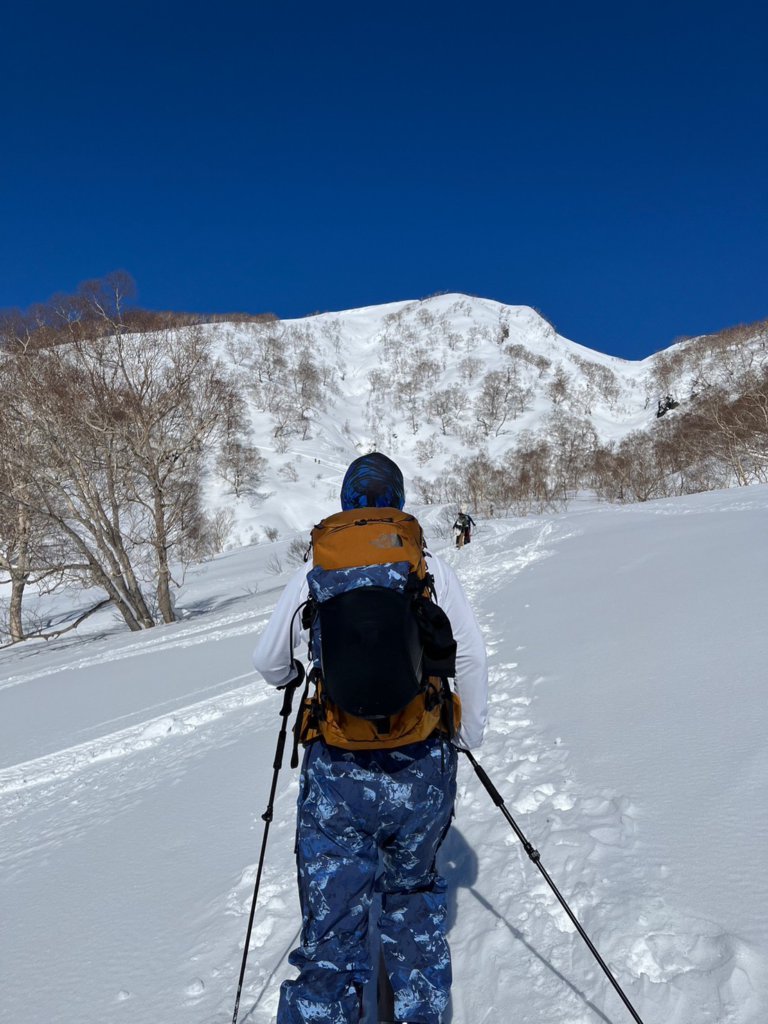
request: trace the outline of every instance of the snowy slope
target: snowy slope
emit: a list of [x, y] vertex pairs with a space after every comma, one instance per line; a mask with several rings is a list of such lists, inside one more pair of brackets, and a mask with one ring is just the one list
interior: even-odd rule
[[[495, 457], [502, 455], [523, 430], [539, 430], [554, 407], [545, 390], [559, 366], [570, 376], [572, 397], [562, 407], [581, 416], [587, 403], [596, 429], [602, 438], [617, 437], [653, 421], [648, 361], [635, 363], [598, 353], [563, 338], [532, 308], [450, 293], [424, 300], [406, 301], [268, 324], [212, 324], [208, 328], [219, 354], [247, 384], [254, 371], [251, 361], [263, 338], [275, 335], [284, 349], [293, 344], [307, 344], [315, 361], [329, 368], [330, 387], [324, 388], [325, 407], [310, 409], [310, 437], [290, 436], [285, 451], [276, 450], [273, 418], [262, 411], [252, 413], [253, 438], [270, 463], [258, 497], [236, 501], [222, 495], [215, 481], [207, 496], [211, 507], [230, 507], [237, 515], [233, 544], [265, 540], [265, 529], [307, 530], [314, 520], [300, 518], [301, 503], [287, 507], [282, 497], [286, 479], [297, 475], [298, 493], [312, 504], [335, 501], [344, 468], [359, 454], [377, 447], [397, 460], [408, 482], [419, 474], [434, 479], [464, 456], [482, 447]], [[489, 437], [469, 445], [459, 432], [474, 422], [474, 410], [485, 374], [511, 366], [505, 347], [520, 345], [526, 358], [517, 361], [521, 385], [532, 393], [525, 411]], [[447, 434], [429, 413], [429, 400], [434, 391], [460, 385], [467, 395], [467, 408]], [[397, 407], [403, 380], [412, 380], [412, 363], [421, 353], [433, 364], [414, 403], [416, 431], [408, 420], [409, 402]], [[610, 405], [595, 395], [578, 360], [587, 360], [615, 375], [617, 392]], [[372, 390], [371, 375], [378, 373], [394, 381], [392, 388]]]
[[[408, 482], [419, 476], [433, 480], [455, 467], [458, 459], [481, 450], [497, 460], [526, 432], [545, 433], [554, 411], [590, 424], [602, 441], [619, 440], [635, 429], [653, 430], [658, 400], [670, 389], [684, 405], [693, 385], [686, 354], [695, 349], [696, 340], [681, 343], [642, 361], [628, 361], [591, 350], [562, 336], [534, 309], [455, 293], [422, 300], [406, 301], [275, 323], [221, 323], [206, 326], [220, 357], [246, 386], [254, 384], [258, 375], [255, 360], [266, 340], [273, 337], [284, 352], [305, 348], [323, 372], [322, 401], [306, 409], [308, 431], [287, 436], [284, 446], [276, 445], [274, 418], [250, 395], [253, 440], [270, 464], [256, 496], [237, 500], [221, 491], [220, 482], [209, 480], [207, 499], [210, 508], [230, 508], [235, 515], [232, 545], [264, 541], [268, 530], [307, 530], [314, 520], [303, 515], [304, 501], [311, 507], [335, 501], [343, 470], [354, 456], [377, 447], [399, 461]], [[485, 435], [482, 430], [470, 439], [485, 379], [492, 373], [511, 373], [524, 396], [523, 408]], [[433, 410], [434, 392], [461, 388], [466, 406], [446, 425]], [[555, 401], [551, 389], [558, 373], [566, 383], [566, 392]], [[292, 493], [303, 500], [286, 505], [283, 495], [286, 481], [295, 483]], [[296, 381], [290, 374], [284, 386], [289, 402], [298, 402], [291, 390]], [[669, 369], [660, 381], [656, 371], [662, 358]], [[756, 343], [761, 361], [766, 358], [765, 340]], [[697, 373], [713, 356], [703, 356]]]
[[[620, 508], [576, 504], [563, 515], [481, 521], [472, 545], [460, 553], [434, 545], [460, 572], [486, 637], [491, 665], [491, 717], [480, 758], [547, 867], [648, 1024], [762, 1024], [768, 1012], [768, 883], [765, 869], [768, 844], [768, 707], [761, 693], [768, 648], [765, 636], [768, 488], [756, 487]], [[71, 1024], [224, 1024], [230, 1019], [271, 773], [280, 698], [249, 671], [249, 654], [285, 579], [267, 566], [287, 539], [228, 552], [191, 573], [179, 598], [184, 620], [139, 636], [126, 634], [109, 614], [89, 621], [77, 634], [0, 652], [0, 1021]], [[466, 763], [462, 762], [456, 824], [444, 848], [443, 867], [450, 880], [456, 981], [451, 1020], [456, 1023], [589, 1024], [630, 1019]], [[280, 783], [242, 1008], [243, 1020], [270, 1024], [299, 923], [293, 876], [292, 839], [296, 778], [286, 767]], [[421, 509], [429, 537], [441, 510]], [[312, 515], [297, 484], [298, 515]]]

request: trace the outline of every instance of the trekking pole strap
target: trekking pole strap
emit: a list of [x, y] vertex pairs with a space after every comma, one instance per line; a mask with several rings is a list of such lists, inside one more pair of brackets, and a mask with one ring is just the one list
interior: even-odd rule
[[467, 748], [459, 747], [460, 752], [466, 755], [481, 782], [488, 792], [495, 805], [499, 808], [521, 842], [526, 853], [538, 869], [577, 930], [627, 1009], [637, 1024], [644, 1024], [608, 967], [560, 892], [541, 863], [539, 853], [528, 840], [507, 809], [503, 799], [485, 771]]

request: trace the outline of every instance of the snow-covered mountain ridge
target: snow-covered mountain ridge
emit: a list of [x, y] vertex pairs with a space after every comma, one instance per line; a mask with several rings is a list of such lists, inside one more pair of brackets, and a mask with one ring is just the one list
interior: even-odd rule
[[[464, 457], [481, 452], [496, 461], [523, 438], [550, 437], [554, 431], [586, 431], [601, 443], [619, 442], [633, 431], [654, 431], [659, 403], [671, 394], [683, 412], [695, 393], [697, 379], [717, 362], [724, 345], [701, 346], [701, 339], [689, 339], [638, 362], [599, 353], [563, 337], [535, 309], [456, 294], [445, 294], [422, 300], [400, 302], [271, 323], [225, 323], [206, 326], [216, 350], [245, 386], [253, 442], [267, 459], [256, 501], [227, 503], [236, 514], [233, 543], [261, 540], [269, 533], [306, 529], [309, 523], [297, 519], [283, 498], [283, 485], [291, 481], [291, 494], [315, 499], [323, 508], [335, 500], [343, 470], [355, 455], [376, 448], [398, 460], [408, 481], [440, 479]], [[739, 339], [737, 348], [766, 364], [765, 325], [755, 325], [753, 332]]]
[[409, 503], [442, 507], [448, 529], [458, 504], [467, 504], [475, 516], [529, 515], [565, 509], [575, 495], [587, 493], [607, 502], [629, 503], [768, 481], [768, 332], [766, 323], [686, 342], [637, 364], [593, 352], [562, 337], [533, 309], [453, 294], [280, 322], [270, 315], [214, 320], [122, 309], [119, 288], [108, 281], [0, 326], [0, 376], [4, 395], [0, 431], [0, 582], [11, 583], [7, 612], [0, 601], [0, 629], [13, 642], [58, 631], [46, 618], [25, 622], [27, 587], [69, 586], [92, 592], [82, 615], [108, 599], [132, 630], [174, 621], [173, 592], [189, 565], [227, 549], [293, 537], [292, 561], [313, 522], [336, 508], [342, 475], [354, 457], [375, 448], [393, 457], [404, 469]]

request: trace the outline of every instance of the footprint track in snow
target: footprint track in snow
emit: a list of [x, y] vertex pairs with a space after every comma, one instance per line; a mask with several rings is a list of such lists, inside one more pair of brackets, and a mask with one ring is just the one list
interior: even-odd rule
[[[645, 1016], [671, 1024], [724, 1024], [737, 1019], [734, 1007], [751, 993], [746, 950], [740, 942], [705, 921], [687, 921], [654, 890], [654, 877], [638, 861], [638, 815], [630, 797], [611, 791], [596, 793], [580, 785], [570, 769], [568, 750], [559, 739], [554, 745], [537, 729], [533, 699], [536, 680], [521, 674], [517, 663], [495, 661], [496, 643], [488, 645], [491, 686], [487, 739], [478, 756], [529, 840], [541, 852], [542, 862], [636, 1005], [659, 1008]], [[476, 835], [482, 880], [486, 871], [495, 879], [519, 878], [519, 883], [494, 891], [496, 922], [488, 939], [478, 937], [472, 946], [473, 953], [505, 961], [500, 938], [515, 921], [522, 940], [535, 950], [533, 977], [540, 980], [543, 994], [554, 964], [563, 964], [566, 975], [580, 979], [563, 1003], [563, 1016], [540, 1018], [559, 1021], [594, 1020], [594, 1010], [607, 1021], [613, 1011], [613, 993], [560, 906], [525, 855], [516, 837], [501, 819], [495, 821], [474, 780], [459, 786], [459, 819], [469, 838]], [[481, 628], [492, 642], [495, 627], [492, 594], [496, 582], [534, 566], [541, 558], [556, 557], [558, 545], [571, 534], [558, 534], [551, 522], [537, 525], [535, 537], [520, 546], [513, 557], [498, 563], [498, 551], [453, 561], [479, 617]], [[459, 986], [466, 971], [459, 957]], [[571, 969], [575, 962], [583, 968], [581, 975]]]

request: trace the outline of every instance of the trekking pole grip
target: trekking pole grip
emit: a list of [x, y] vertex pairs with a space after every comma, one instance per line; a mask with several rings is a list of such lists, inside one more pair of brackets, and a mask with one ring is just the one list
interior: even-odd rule
[[483, 767], [479, 764], [468, 749], [461, 748], [470, 761], [479, 779], [488, 792], [495, 805], [499, 807], [504, 806], [504, 800]]
[[282, 766], [287, 735], [287, 721], [292, 712], [293, 695], [305, 677], [304, 665], [296, 660], [295, 667], [299, 670], [296, 678], [280, 688], [284, 690], [283, 704], [279, 713], [283, 720], [283, 724], [278, 737], [273, 768], [278, 771]]

